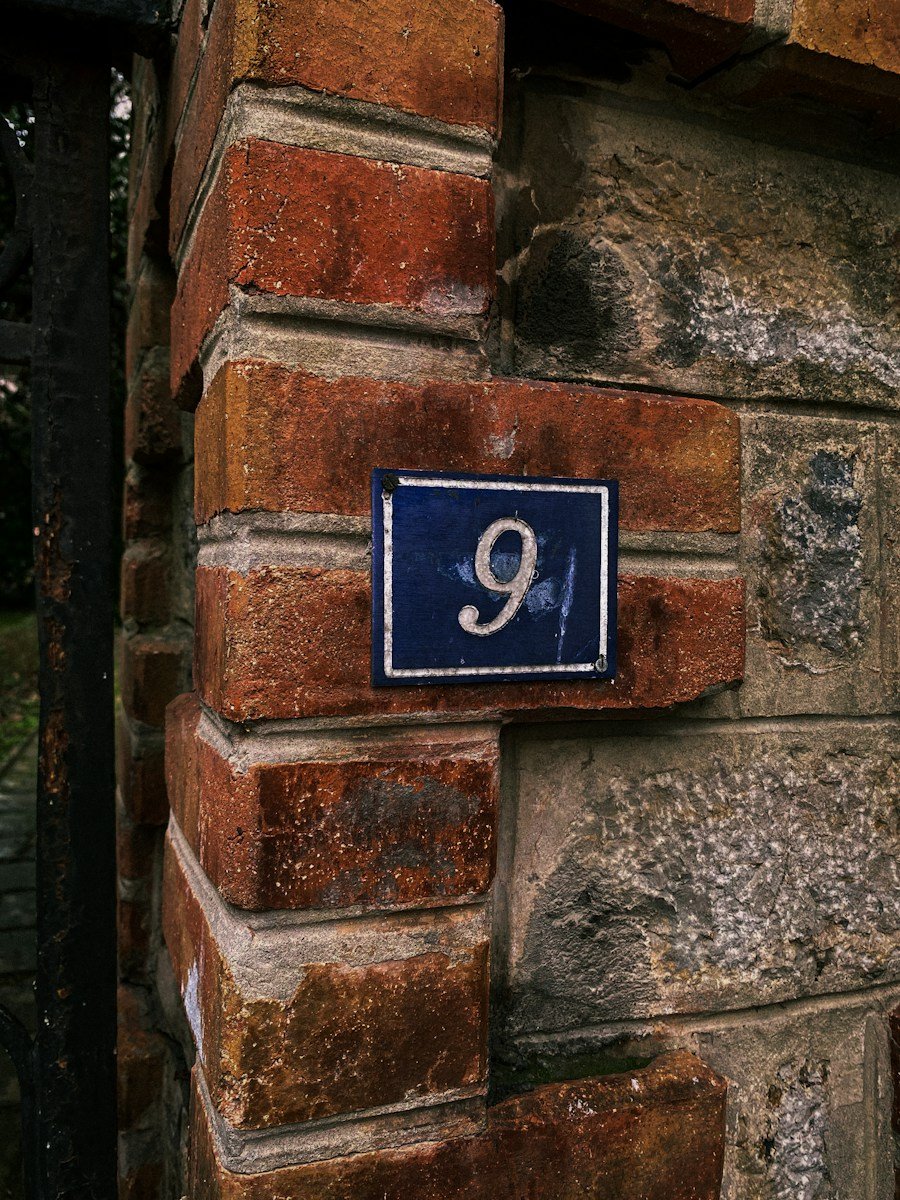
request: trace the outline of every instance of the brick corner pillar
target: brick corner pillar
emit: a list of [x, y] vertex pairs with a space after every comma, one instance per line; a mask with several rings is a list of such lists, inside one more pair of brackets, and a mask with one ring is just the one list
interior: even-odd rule
[[[739, 682], [743, 666], [743, 583], [728, 570], [661, 571], [665, 557], [640, 553], [662, 532], [714, 547], [739, 529], [737, 416], [703, 399], [492, 378], [488, 345], [496, 273], [491, 158], [500, 120], [502, 10], [491, 0], [383, 0], [378, 5], [217, 0], [204, 20], [188, 2], [181, 38], [195, 47], [189, 83], [172, 72], [184, 101], [172, 158], [169, 248], [178, 268], [171, 318], [170, 388], [181, 405], [195, 410], [195, 514], [199, 533], [193, 690], [167, 707], [166, 772], [172, 814], [165, 844], [163, 931], [197, 1053], [194, 1069], [190, 1196], [336, 1197], [506, 1195], [601, 1194], [714, 1200], [721, 1172], [724, 1084], [689, 1055], [676, 1054], [628, 1077], [552, 1086], [496, 1106], [486, 1104], [491, 929], [500, 801], [500, 727], [514, 717], [664, 709]], [[370, 682], [369, 473], [377, 466], [593, 477], [599, 465], [623, 482], [622, 526], [634, 556], [619, 585], [621, 673], [614, 682], [373, 689]], [[664, 639], [665, 665], [652, 651]]]

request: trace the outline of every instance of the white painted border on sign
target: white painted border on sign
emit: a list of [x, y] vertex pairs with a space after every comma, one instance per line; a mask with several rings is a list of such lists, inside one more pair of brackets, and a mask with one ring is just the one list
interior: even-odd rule
[[[392, 648], [393, 634], [393, 523], [392, 496], [382, 493], [383, 531], [384, 675], [389, 678], [435, 678], [521, 674], [557, 674], [561, 672], [596, 672], [595, 662], [569, 664], [431, 668], [394, 668]], [[398, 473], [398, 486], [430, 487], [460, 489], [499, 490], [513, 492], [529, 491], [592, 494], [601, 496], [600, 612], [599, 617], [600, 630], [599, 645], [603, 647], [603, 655], [608, 661], [608, 589], [609, 489], [602, 485], [589, 485], [541, 483], [516, 483], [402, 475]]]

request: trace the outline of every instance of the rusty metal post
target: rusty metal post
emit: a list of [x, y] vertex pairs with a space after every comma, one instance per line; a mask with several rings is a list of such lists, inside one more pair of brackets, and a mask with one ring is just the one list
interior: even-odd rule
[[33, 424], [33, 484], [41, 706], [37, 857], [38, 937], [37, 1012], [35, 1060], [38, 1113], [38, 1190], [48, 1200], [113, 1200], [116, 1189], [115, 1031], [116, 974], [113, 683], [114, 585], [113, 544], [113, 462], [109, 390], [109, 241], [108, 152], [109, 66], [101, 59], [92, 62], [83, 46], [71, 59], [50, 58], [35, 81], [35, 187], [32, 207], [34, 259], [32, 387]]

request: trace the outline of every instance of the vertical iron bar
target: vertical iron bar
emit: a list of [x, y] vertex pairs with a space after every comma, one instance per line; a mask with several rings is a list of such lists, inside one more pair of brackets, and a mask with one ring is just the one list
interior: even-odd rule
[[32, 399], [33, 411], [33, 487], [41, 704], [37, 858], [38, 944], [36, 1064], [39, 1105], [39, 1184], [44, 1200], [113, 1200], [116, 1188], [115, 1033], [116, 964], [113, 709], [113, 477], [109, 389], [108, 210], [108, 138], [109, 68], [80, 46], [70, 59], [51, 58], [36, 86]]

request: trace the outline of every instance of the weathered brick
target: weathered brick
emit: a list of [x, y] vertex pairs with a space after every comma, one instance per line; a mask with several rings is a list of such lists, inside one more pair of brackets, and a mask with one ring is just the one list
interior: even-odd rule
[[117, 998], [118, 1035], [117, 1040], [118, 1124], [120, 1131], [131, 1130], [146, 1123], [150, 1111], [159, 1098], [166, 1064], [166, 1044], [162, 1034], [152, 1029], [146, 995], [143, 990], [127, 985], [119, 985]]
[[[655, 7], [660, 16], [665, 13], [673, 17], [679, 16], [679, 10], [734, 23], [745, 24], [752, 19], [754, 11], [754, 0], [663, 0]], [[573, 0], [573, 6], [596, 11], [605, 10], [611, 13], [617, 12], [622, 16], [627, 16], [630, 10], [634, 16], [635, 5], [627, 4], [627, 0]], [[652, 12], [653, 6], [643, 5], [645, 11], [640, 14], [645, 20], [648, 6]], [[562, 0], [568, 5], [569, 0]]]
[[487, 927], [481, 910], [463, 907], [334, 926], [332, 922], [247, 924], [224, 905], [201, 871], [182, 836], [170, 828], [167, 842], [163, 916], [165, 938], [215, 1105], [230, 1124], [241, 1128], [280, 1125], [442, 1095], [480, 1092], [486, 1070]]
[[[556, 0], [564, 7], [613, 26], [623, 28], [665, 46], [675, 72], [690, 80], [717, 67], [736, 54], [750, 31], [755, 5], [753, 0], [643, 0], [639, 5], [630, 0]], [[570, 30], [570, 36], [577, 36], [578, 31]]]
[[131, 82], [131, 125], [128, 164], [129, 174], [128, 214], [130, 218], [134, 210], [135, 200], [148, 152], [148, 148], [158, 124], [160, 105], [160, 82], [155, 60], [135, 54], [132, 59]]
[[703, 400], [500, 379], [490, 383], [432, 383], [416, 386], [355, 378], [321, 379], [271, 363], [244, 361], [224, 365], [196, 410], [196, 516], [199, 524], [221, 511], [256, 510], [367, 514], [370, 506], [369, 474], [377, 466], [574, 477], [608, 477], [620, 480], [620, 525], [633, 531], [650, 529], [736, 531], [740, 528], [738, 417], [726, 408]]
[[135, 193], [128, 226], [126, 253], [126, 279], [130, 286], [136, 285], [141, 265], [148, 257], [158, 259], [165, 258], [168, 252], [167, 237], [168, 224], [165, 200], [164, 165], [158, 138], [154, 138], [142, 170], [135, 177]]
[[124, 809], [133, 822], [144, 825], [164, 825], [168, 818], [168, 806], [165, 777], [163, 746], [156, 735], [153, 741], [148, 741], [146, 732], [136, 733], [121, 708], [117, 716], [117, 782]]
[[169, 341], [169, 313], [174, 291], [174, 281], [170, 271], [153, 259], [145, 258], [142, 263], [130, 309], [126, 334], [126, 348], [125, 365], [126, 379], [132, 380], [146, 352], [159, 346], [167, 346]]
[[[184, 115], [200, 61], [208, 24], [217, 19], [216, 11], [218, 5], [213, 6], [213, 0], [185, 0], [178, 25], [178, 35], [167, 83], [166, 97], [165, 132], [170, 144], [174, 142], [179, 125]], [[206, 160], [206, 155], [196, 164], [197, 178], [201, 172]], [[218, 18], [224, 17], [228, 5], [226, 1]], [[195, 124], [194, 114], [189, 124]], [[208, 17], [209, 8], [213, 9], [212, 15]]]
[[123, 619], [129, 618], [140, 624], [162, 625], [168, 618], [170, 610], [169, 585], [169, 557], [166, 545], [157, 541], [135, 542], [126, 549], [121, 562], [120, 606]]
[[646, 1023], [603, 1023], [571, 1033], [524, 1038], [518, 1046], [516, 1088], [527, 1089], [530, 1080], [565, 1079], [586, 1067], [599, 1074], [623, 1069], [635, 1058], [642, 1062], [673, 1051], [692, 1052], [728, 1083], [728, 1118], [725, 1130], [725, 1177], [721, 1197], [797, 1200], [824, 1197], [891, 1197], [894, 1154], [890, 1117], [891, 1072], [887, 1014], [900, 997], [900, 987], [856, 990], [817, 1004], [775, 1006], [693, 1015], [686, 1021], [663, 1016]]
[[489, 714], [535, 711], [595, 711], [605, 709], [666, 707], [741, 678], [743, 659], [743, 586], [739, 579], [714, 580], [636, 577], [620, 577], [618, 588], [618, 677], [612, 682], [372, 688], [370, 684], [370, 586], [368, 574], [351, 570], [271, 566], [243, 574], [223, 568], [201, 568], [197, 574], [195, 681], [202, 698], [215, 710], [234, 720], [322, 715], [395, 714], [416, 712]]
[[264, 5], [254, 0], [242, 0], [236, 7], [236, 75], [264, 80], [268, 84], [297, 84], [413, 112], [449, 123], [481, 126], [495, 131], [499, 117], [502, 26], [502, 9], [490, 0], [390, 0], [374, 5], [366, 0], [352, 0], [337, 8], [327, 0], [314, 0], [304, 8], [304, 21], [296, 21], [296, 10], [285, 0]]
[[184, 1130], [189, 1074], [162, 1014], [152, 987], [126, 984], [120, 986], [118, 996], [118, 1074], [119, 1126], [117, 1162], [120, 1200], [155, 1200], [184, 1194], [184, 1173], [186, 1162]]
[[122, 645], [122, 698], [125, 711], [129, 717], [151, 726], [162, 727], [165, 719], [165, 709], [170, 700], [183, 691], [187, 654], [184, 642], [172, 638], [141, 635], [124, 639]]
[[737, 726], [706, 733], [702, 721], [648, 727], [601, 727], [576, 742], [522, 731], [517, 740], [516, 848], [509, 872], [509, 962], [494, 965], [504, 984], [503, 1023], [512, 1035], [596, 1027], [618, 1020], [651, 1021], [671, 1013], [719, 1012], [900, 983], [900, 894], [897, 883], [900, 842], [894, 810], [900, 777], [897, 723], [855, 726], [851, 720], [809, 723], [797, 731]]
[[900, 7], [892, 3], [872, 5], [865, 0], [795, 0], [793, 7], [790, 41], [816, 53], [872, 67], [891, 73], [900, 72]]
[[195, 693], [190, 692], [177, 696], [167, 707], [165, 729], [165, 776], [167, 795], [174, 816], [195, 854], [198, 854], [198, 840], [195, 832], [200, 827], [200, 798], [203, 779], [201, 772], [201, 747], [198, 733], [202, 710]]
[[721, 1181], [725, 1120], [725, 1083], [691, 1054], [673, 1053], [636, 1072], [546, 1086], [488, 1109], [488, 1130], [480, 1135], [293, 1166], [258, 1174], [229, 1172], [218, 1154], [210, 1119], [196, 1081], [192, 1102], [192, 1144], [190, 1190], [192, 1200], [364, 1200], [558, 1200], [605, 1196], [618, 1200], [717, 1200]]
[[117, 873], [118, 884], [117, 907], [119, 979], [133, 983], [146, 983], [152, 978], [159, 941], [159, 882], [161, 873], [163, 830], [157, 826], [135, 825], [120, 805], [116, 817]]
[[183, 457], [180, 413], [170, 395], [168, 349], [156, 348], [147, 353], [136, 376], [129, 387], [125, 410], [125, 456], [144, 465], [164, 467], [179, 463]]
[[166, 218], [162, 208], [162, 196], [167, 153], [162, 118], [163, 101], [157, 65], [153, 60], [135, 55], [133, 61], [133, 74], [130, 91], [132, 99], [132, 126], [128, 160], [129, 171], [128, 190], [128, 223], [126, 257], [126, 278], [130, 287], [134, 287], [145, 255], [165, 257], [167, 252]]
[[154, 967], [152, 960], [154, 944], [153, 937], [155, 927], [152, 890], [144, 885], [118, 897], [117, 906], [117, 939], [119, 975], [121, 979], [135, 983], [146, 983], [151, 978]]
[[481, 316], [486, 312], [494, 284], [492, 193], [488, 182], [448, 172], [432, 171], [250, 139], [228, 147], [181, 273], [172, 315], [172, 381], [176, 391], [189, 374], [202, 342], [226, 304], [231, 286], [275, 296], [301, 296], [349, 302], [393, 305], [437, 316]]
[[198, 728], [202, 711], [194, 697], [182, 697], [169, 708], [167, 724], [167, 776], [174, 815], [207, 874], [226, 900], [246, 909], [411, 905], [483, 893], [490, 884], [494, 866], [498, 787], [497, 729], [438, 737], [413, 733], [336, 739], [311, 761], [283, 761], [266, 760], [267, 744], [240, 741], [229, 748], [211, 744]]
[[161, 1160], [141, 1163], [119, 1174], [118, 1185], [118, 1200], [159, 1200], [164, 1188], [164, 1168]]
[[132, 465], [126, 474], [123, 499], [123, 537], [127, 541], [169, 534], [172, 521], [172, 482], [168, 479], [138, 466]]
[[138, 881], [150, 879], [154, 872], [154, 864], [157, 859], [160, 845], [160, 831], [157, 826], [135, 824], [123, 810], [119, 809], [117, 816], [116, 838], [118, 875], [121, 880]]
[[[490, 0], [391, 0], [379, 4], [358, 0], [336, 6], [328, 0], [313, 0], [304, 6], [302, 17], [288, 0], [217, 0], [212, 12], [207, 42], [173, 169], [172, 250], [178, 245], [193, 196], [210, 152], [229, 91], [238, 81], [249, 80], [270, 86], [301, 85], [310, 89], [386, 105], [453, 124], [472, 125], [495, 131], [498, 125], [501, 81], [502, 11]], [[187, 77], [192, 69], [194, 34], [189, 31], [190, 48], [176, 61], [173, 108], [178, 109], [187, 90]]]
[[[700, 87], [703, 92], [761, 110], [764, 105], [771, 111], [777, 107], [788, 112], [798, 97], [827, 105], [835, 113], [852, 113], [856, 118], [854, 129], [857, 134], [866, 124], [886, 141], [898, 129], [898, 102], [900, 98], [900, 74], [849, 57], [841, 57], [807, 48], [779, 28], [780, 40], [761, 53], [755, 60], [704, 82]], [[875, 138], [869, 144], [876, 152], [879, 139]]]
[[178, 133], [170, 184], [169, 205], [168, 249], [172, 259], [177, 258], [191, 206], [207, 164], [232, 85], [234, 48], [237, 31], [234, 20], [236, 0], [217, 0], [212, 7], [207, 33], [198, 65], [186, 52], [179, 60], [170, 98], [170, 119], [174, 128], [182, 115], [178, 108], [182, 97], [187, 97], [193, 78], [193, 89]]

